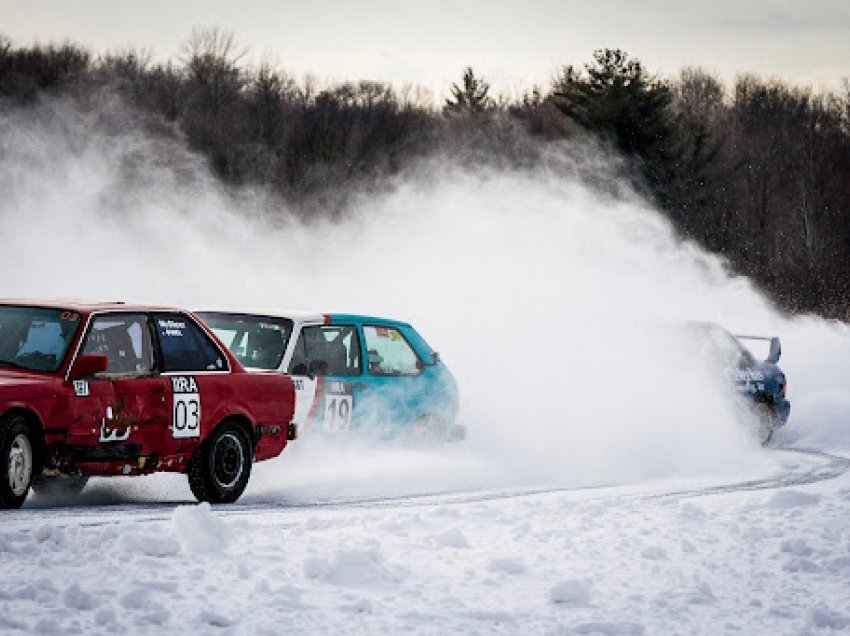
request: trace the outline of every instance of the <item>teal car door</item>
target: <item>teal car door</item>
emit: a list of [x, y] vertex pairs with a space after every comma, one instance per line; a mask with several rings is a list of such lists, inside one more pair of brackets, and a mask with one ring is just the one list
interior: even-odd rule
[[359, 404], [362, 393], [366, 387], [362, 380], [362, 366], [361, 345], [357, 326], [353, 324], [333, 324], [329, 325], [307, 325], [301, 329], [289, 365], [289, 374], [309, 379], [315, 378], [316, 385], [314, 403], [310, 414], [311, 424], [316, 425], [326, 433], [335, 434], [345, 433], [358, 425]]

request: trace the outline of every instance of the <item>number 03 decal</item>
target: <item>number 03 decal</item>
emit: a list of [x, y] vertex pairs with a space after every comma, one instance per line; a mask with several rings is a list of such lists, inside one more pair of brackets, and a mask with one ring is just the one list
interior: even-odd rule
[[201, 410], [201, 404], [200, 395], [197, 383], [193, 377], [171, 377], [173, 393], [173, 414], [172, 429], [174, 438], [195, 438], [200, 436]]

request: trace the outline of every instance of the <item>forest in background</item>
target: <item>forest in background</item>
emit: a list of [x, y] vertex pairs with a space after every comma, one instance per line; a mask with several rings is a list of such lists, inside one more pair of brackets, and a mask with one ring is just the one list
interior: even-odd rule
[[193, 31], [177, 61], [154, 62], [152, 54], [133, 49], [97, 55], [76, 43], [18, 46], [0, 35], [0, 109], [25, 108], [52, 94], [84, 97], [102, 90], [116, 91], [169, 134], [183, 137], [192, 148], [208, 157], [213, 172], [227, 185], [259, 185], [279, 195], [303, 216], [340, 213], [349, 194], [380, 186], [384, 177], [400, 173], [415, 162], [445, 151], [464, 160], [521, 168], [543, 161], [546, 142], [576, 141], [576, 149], [587, 140], [618, 152], [618, 174], [666, 214], [680, 234], [727, 259], [733, 272], [752, 277], [782, 309], [850, 320], [850, 205], [850, 83], [840, 93], [821, 93], [771, 78], [743, 74], [729, 87], [704, 70], [686, 67], [674, 78], [659, 77], [621, 50], [601, 49], [583, 66], [565, 65], [547, 87], [534, 87], [515, 99], [493, 94], [487, 81], [468, 66], [439, 105], [413, 86], [401, 90], [380, 82], [362, 81], [322, 85], [311, 79], [296, 80], [275, 64], [245, 65], [245, 54], [231, 34], [219, 30]]

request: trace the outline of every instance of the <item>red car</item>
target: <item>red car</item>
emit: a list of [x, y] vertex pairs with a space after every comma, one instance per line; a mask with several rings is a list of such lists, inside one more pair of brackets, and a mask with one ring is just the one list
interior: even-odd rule
[[0, 465], [8, 468], [5, 480], [0, 476], [0, 508], [19, 508], [30, 490], [79, 490], [90, 476], [139, 475], [162, 471], [185, 472], [196, 499], [220, 504], [236, 501], [247, 484], [253, 462], [277, 457], [297, 431], [292, 423], [295, 395], [291, 378], [273, 373], [249, 373], [196, 316], [180, 309], [125, 305], [121, 303], [96, 304], [1, 301], [0, 306]]

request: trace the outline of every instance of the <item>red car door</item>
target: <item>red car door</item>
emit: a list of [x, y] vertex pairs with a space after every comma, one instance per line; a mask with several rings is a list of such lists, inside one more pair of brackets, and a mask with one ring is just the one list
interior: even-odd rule
[[172, 437], [181, 445], [182, 450], [187, 451], [197, 446], [220, 420], [229, 396], [233, 389], [232, 382], [228, 381], [230, 371], [226, 356], [198, 325], [186, 315], [174, 313], [156, 313], [153, 318], [161, 359], [162, 368], [168, 382], [166, 389]]
[[166, 380], [157, 374], [148, 316], [142, 313], [113, 312], [94, 314], [80, 350], [81, 355], [100, 354], [107, 357], [107, 369], [102, 373], [72, 382], [74, 394], [73, 407], [77, 424], [75, 433], [90, 437], [97, 434], [98, 449], [92, 456], [99, 458], [114, 458], [133, 454], [118, 447], [147, 447], [161, 437], [167, 426]]

